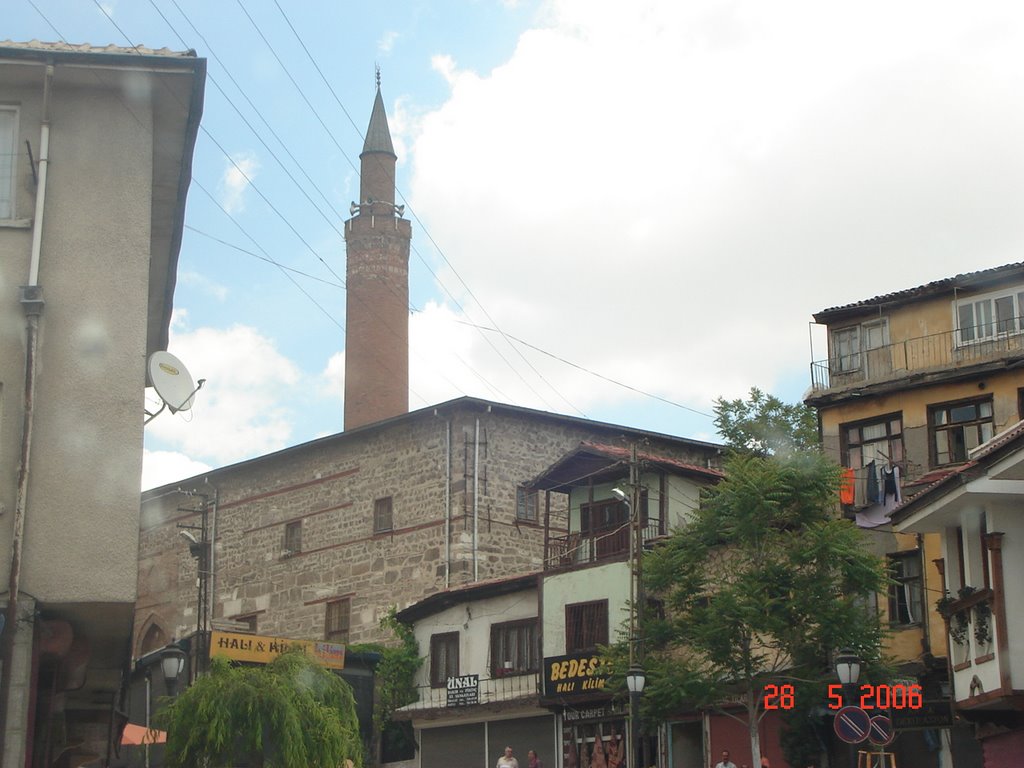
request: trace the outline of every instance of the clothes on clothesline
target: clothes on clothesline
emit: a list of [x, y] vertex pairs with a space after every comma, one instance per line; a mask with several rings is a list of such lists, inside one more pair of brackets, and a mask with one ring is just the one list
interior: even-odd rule
[[872, 460], [865, 467], [853, 470], [853, 507], [858, 510], [856, 520], [859, 527], [872, 528], [890, 522], [890, 513], [902, 501], [900, 485], [900, 468], [896, 465], [880, 464]]

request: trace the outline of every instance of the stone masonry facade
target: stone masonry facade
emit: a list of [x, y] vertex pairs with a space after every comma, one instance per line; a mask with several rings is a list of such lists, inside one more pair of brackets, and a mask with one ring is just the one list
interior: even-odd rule
[[[155, 626], [165, 638], [182, 637], [196, 630], [197, 561], [191, 554], [178, 525], [198, 525], [200, 498], [179, 491], [195, 491], [209, 498], [208, 523], [214, 530], [213, 618], [245, 618], [254, 622], [257, 634], [323, 640], [328, 603], [343, 601], [349, 609], [348, 643], [386, 641], [378, 622], [390, 606], [402, 608], [447, 587], [474, 581], [474, 558], [479, 581], [541, 570], [543, 553], [543, 499], [535, 522], [517, 517], [517, 489], [585, 440], [622, 445], [638, 440], [646, 449], [702, 466], [719, 466], [719, 446], [467, 398], [463, 398], [224, 468], [143, 494], [134, 654], [140, 655], [145, 634]], [[375, 532], [375, 501], [391, 497], [391, 529]], [[301, 544], [293, 554], [285, 550], [285, 529], [301, 527]]]

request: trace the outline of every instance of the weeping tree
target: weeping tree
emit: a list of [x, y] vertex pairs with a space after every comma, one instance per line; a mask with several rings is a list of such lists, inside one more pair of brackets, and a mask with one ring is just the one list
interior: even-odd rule
[[727, 461], [724, 480], [707, 492], [692, 522], [643, 557], [646, 593], [660, 602], [664, 609], [643, 622], [648, 680], [643, 699], [651, 715], [662, 718], [691, 708], [714, 709], [743, 722], [748, 729], [754, 766], [761, 763], [758, 723], [765, 714], [765, 700], [783, 710], [792, 706], [794, 696], [807, 701], [826, 680], [831, 652], [852, 647], [869, 663], [879, 658], [881, 628], [866, 599], [886, 586], [885, 565], [865, 548], [858, 528], [835, 516], [840, 470], [816, 450], [793, 450], [772, 454], [736, 450]]
[[353, 694], [346, 682], [301, 650], [286, 652], [267, 665], [250, 667], [234, 666], [225, 658], [213, 658], [210, 673], [197, 681], [159, 713], [158, 726], [167, 730], [166, 764], [172, 768], [224, 768], [245, 765], [249, 768], [338, 768], [344, 766], [363, 767], [363, 752]]

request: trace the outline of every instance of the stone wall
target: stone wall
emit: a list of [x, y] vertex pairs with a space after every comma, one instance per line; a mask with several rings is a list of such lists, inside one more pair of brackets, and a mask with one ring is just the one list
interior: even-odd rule
[[[516, 490], [586, 439], [621, 445], [631, 439], [647, 439], [647, 449], [703, 465], [717, 462], [717, 446], [468, 399], [463, 399], [218, 470], [179, 485], [209, 496], [208, 523], [216, 526], [214, 617], [255, 616], [257, 633], [309, 639], [324, 638], [326, 603], [338, 598], [351, 600], [350, 643], [384, 640], [378, 620], [392, 604], [401, 609], [447, 586], [457, 586], [474, 581], [474, 550], [479, 581], [541, 570], [543, 551], [543, 518], [533, 523], [516, 519]], [[173, 486], [146, 492], [143, 502], [135, 653], [149, 625], [156, 623], [170, 636], [180, 637], [196, 629], [197, 564], [177, 526], [199, 524], [201, 496], [186, 497]], [[374, 500], [391, 495], [394, 522], [391, 531], [374, 533]], [[296, 555], [283, 553], [285, 524], [302, 520], [302, 548]]]

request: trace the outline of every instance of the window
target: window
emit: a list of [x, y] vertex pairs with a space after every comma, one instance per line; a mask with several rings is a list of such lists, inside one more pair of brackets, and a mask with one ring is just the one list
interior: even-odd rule
[[894, 625], [908, 625], [919, 624], [923, 619], [922, 576], [921, 552], [917, 550], [898, 553], [887, 556], [891, 577], [895, 583], [891, 583], [889, 589], [889, 622]]
[[838, 329], [832, 332], [832, 351], [831, 370], [835, 373], [845, 373], [860, 370], [865, 362], [870, 362], [870, 355], [866, 361], [862, 354], [885, 347], [888, 343], [888, 327], [887, 320], [882, 318], [854, 326]]
[[289, 522], [285, 526], [282, 556], [286, 557], [294, 555], [302, 551], [302, 520]]
[[518, 486], [516, 494], [516, 518], [519, 520], [532, 521], [534, 522], [538, 520], [539, 503], [539, 492], [534, 490], [529, 489], [523, 486]]
[[350, 617], [351, 603], [349, 598], [344, 599], [332, 600], [326, 603], [325, 618], [325, 641], [339, 643], [348, 643], [350, 631]]
[[237, 631], [256, 633], [258, 625], [258, 614], [255, 613], [233, 617], [233, 621], [246, 625], [244, 629], [241, 628]]
[[929, 431], [932, 467], [966, 461], [970, 450], [991, 439], [994, 434], [993, 406], [990, 398], [956, 402], [929, 407]]
[[393, 527], [392, 497], [388, 496], [375, 500], [374, 505], [374, 533], [378, 533], [391, 531]]
[[18, 111], [12, 107], [0, 106], [0, 220], [14, 218], [15, 208], [15, 161], [17, 144], [16, 140]]
[[432, 687], [446, 687], [447, 678], [459, 675], [459, 632], [447, 633], [432, 635], [430, 642], [430, 681]]
[[860, 351], [859, 326], [834, 331], [832, 335], [833, 340], [832, 365], [833, 371], [839, 373], [853, 371], [860, 368]]
[[956, 302], [956, 319], [958, 335], [958, 344], [963, 345], [987, 340], [1024, 330], [1024, 322], [1020, 319], [1024, 308], [1024, 291], [1010, 290], [1005, 292], [973, 297]]
[[530, 619], [491, 625], [491, 677], [498, 677], [539, 671], [539, 658], [537, 638], [537, 619]]
[[878, 464], [900, 464], [903, 460], [902, 413], [894, 413], [869, 421], [846, 424], [841, 426], [842, 444], [842, 462], [844, 466], [854, 469], [859, 469], [874, 461]]
[[608, 641], [608, 600], [566, 605], [566, 653], [582, 652], [595, 650], [598, 645], [606, 645]]

